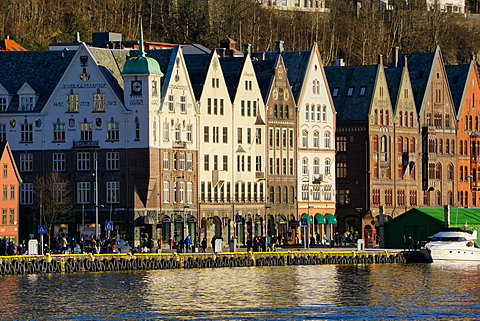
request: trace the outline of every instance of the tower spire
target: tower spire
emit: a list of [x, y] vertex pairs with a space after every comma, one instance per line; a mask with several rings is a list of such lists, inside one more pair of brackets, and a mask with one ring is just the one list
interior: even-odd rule
[[142, 18], [140, 15], [139, 20], [139, 56], [145, 57], [144, 44], [143, 35], [143, 31]]

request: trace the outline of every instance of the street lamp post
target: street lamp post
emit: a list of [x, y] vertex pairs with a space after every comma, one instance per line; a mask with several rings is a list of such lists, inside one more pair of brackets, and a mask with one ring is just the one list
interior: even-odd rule
[[98, 191], [98, 157], [97, 152], [94, 152], [94, 168], [95, 174], [94, 172], [95, 180], [95, 235], [96, 239], [99, 239], [100, 234], [99, 227], [99, 212]]

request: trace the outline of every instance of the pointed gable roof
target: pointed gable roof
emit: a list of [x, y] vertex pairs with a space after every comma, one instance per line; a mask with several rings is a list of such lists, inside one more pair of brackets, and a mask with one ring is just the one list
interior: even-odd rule
[[184, 55], [184, 57], [190, 79], [196, 99], [199, 100], [201, 96], [208, 71], [210, 65], [214, 55], [214, 53], [212, 50], [211, 54], [196, 54]]
[[456, 113], [458, 118], [460, 114], [461, 107], [465, 92], [466, 91], [467, 81], [470, 77], [471, 67], [476, 67], [471, 64], [463, 64], [461, 65], [446, 65], [445, 68], [450, 89]]
[[[333, 101], [337, 112], [337, 122], [365, 122], [369, 114], [371, 104], [377, 77], [379, 65], [369, 65], [367, 66], [356, 66], [324, 67], [325, 72], [329, 85], [331, 91], [338, 90], [336, 97], [332, 96]], [[360, 95], [360, 88], [365, 87], [365, 92], [363, 96]], [[353, 88], [353, 93], [349, 96], [347, 95], [349, 88]]]
[[226, 84], [228, 88], [229, 94], [232, 102], [234, 101], [240, 78], [241, 73], [243, 69], [245, 62], [246, 57], [221, 57], [220, 60], [221, 67], [223, 72]]
[[396, 113], [397, 102], [403, 74], [403, 68], [385, 68], [384, 71], [388, 87], [392, 108]]
[[410, 79], [412, 86], [413, 94], [417, 110], [420, 114], [424, 98], [429, 82], [431, 72], [435, 59], [437, 52], [439, 52], [439, 48], [437, 45], [435, 52], [427, 53], [420, 53], [400, 54], [398, 61], [398, 67], [404, 67], [405, 56], [407, 57]]
[[8, 108], [7, 112], [16, 112], [19, 108], [19, 96], [15, 94], [26, 83], [30, 84], [38, 96], [33, 112], [39, 112], [43, 109], [45, 105], [62, 76], [75, 55], [76, 51], [26, 51], [22, 52], [0, 51], [0, 82], [10, 94], [14, 94]]
[[7, 153], [12, 163], [13, 169], [19, 183], [22, 183], [22, 179], [21, 177], [12, 152], [9, 144], [8, 141], [0, 141], [0, 161], [4, 156]]

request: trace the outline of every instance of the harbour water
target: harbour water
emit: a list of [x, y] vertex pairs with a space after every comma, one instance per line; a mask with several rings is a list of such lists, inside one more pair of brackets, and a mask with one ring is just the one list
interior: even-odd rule
[[13, 276], [0, 277], [1, 301], [0, 320], [224, 320], [347, 320], [392, 319], [414, 320], [423, 319], [448, 320], [453, 319], [478, 320], [480, 313], [480, 265], [476, 264], [378, 264], [227, 268], [213, 269], [167, 270]]

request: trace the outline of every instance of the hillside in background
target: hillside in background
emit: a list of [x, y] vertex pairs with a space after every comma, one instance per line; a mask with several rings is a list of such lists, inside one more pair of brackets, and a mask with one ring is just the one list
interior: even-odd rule
[[447, 64], [466, 63], [470, 54], [480, 52], [480, 20], [474, 15], [449, 14], [425, 11], [419, 0], [410, 1], [408, 6], [397, 6], [393, 11], [378, 11], [367, 8], [359, 8], [354, 1], [340, 0], [327, 2], [327, 7], [331, 8], [331, 13], [284, 11], [262, 7], [256, 0], [34, 0], [1, 0], [0, 5], [0, 37], [9, 36], [29, 50], [47, 50], [49, 42], [73, 42], [76, 31], [80, 33], [82, 41], [91, 41], [91, 32], [122, 32], [124, 41], [137, 39], [139, 17], [142, 16], [146, 40], [173, 43], [199, 43], [211, 48], [217, 47], [220, 39], [227, 37], [237, 40], [237, 49], [242, 50], [241, 43], [251, 43], [254, 51], [273, 50], [275, 40], [284, 40], [286, 50], [301, 49], [310, 49], [313, 42], [317, 42], [326, 65], [337, 58], [343, 58], [348, 65], [376, 63], [378, 54], [384, 54], [389, 61], [390, 47], [399, 46], [401, 52], [422, 52], [433, 51], [436, 45], [440, 46]]

